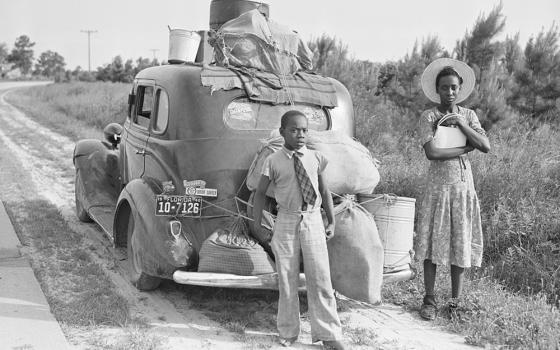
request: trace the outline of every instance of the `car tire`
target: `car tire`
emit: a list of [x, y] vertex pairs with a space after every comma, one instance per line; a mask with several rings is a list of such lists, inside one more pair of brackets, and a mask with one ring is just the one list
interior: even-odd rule
[[135, 226], [133, 213], [130, 213], [127, 229], [127, 270], [128, 276], [132, 284], [138, 289], [142, 291], [150, 291], [155, 289], [161, 284], [161, 278], [149, 275], [142, 271], [139, 260], [137, 251], [135, 251], [131, 242], [134, 234], [134, 226]]
[[83, 194], [83, 186], [79, 170], [77, 169], [75, 179], [75, 204], [76, 214], [79, 220], [83, 222], [92, 222], [92, 220], [88, 213], [83, 206], [81, 199], [84, 195]]

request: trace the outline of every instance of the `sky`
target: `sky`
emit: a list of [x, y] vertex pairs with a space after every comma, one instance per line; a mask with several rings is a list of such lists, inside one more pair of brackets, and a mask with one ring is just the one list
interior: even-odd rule
[[[112, 58], [119, 55], [125, 59], [143, 57], [167, 60], [169, 27], [193, 30], [208, 30], [210, 0], [100, 0], [88, 1], [66, 0], [0, 0], [0, 43], [5, 43], [10, 50], [18, 36], [26, 33], [34, 43], [35, 59], [46, 50], [56, 51], [64, 57], [69, 70], [79, 66], [88, 69], [88, 35], [81, 31], [96, 30], [91, 35], [91, 70], [111, 62]], [[445, 49], [452, 51], [456, 41], [472, 28], [478, 15], [489, 13], [500, 1], [478, 0], [461, 1], [439, 0], [391, 0], [387, 1], [347, 0], [336, 1], [324, 0], [269, 0], [270, 18], [295, 30], [306, 40], [326, 34], [334, 36], [349, 46], [349, 51], [354, 58], [379, 62], [399, 59], [412, 49], [415, 42], [432, 35], [437, 35]], [[536, 35], [543, 29], [548, 30], [553, 23], [560, 24], [560, 0], [503, 0], [503, 13], [506, 18], [506, 27], [502, 37], [519, 32], [522, 46], [532, 36]]]

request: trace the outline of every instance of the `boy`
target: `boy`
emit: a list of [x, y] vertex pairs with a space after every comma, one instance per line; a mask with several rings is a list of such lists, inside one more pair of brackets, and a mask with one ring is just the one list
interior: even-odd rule
[[[276, 186], [275, 195], [279, 208], [271, 244], [275, 257], [279, 281], [279, 298], [277, 324], [281, 345], [290, 346], [298, 337], [300, 330], [298, 289], [299, 261], [301, 251], [304, 262], [312, 337], [312, 342], [322, 341], [325, 346], [337, 349], [346, 349], [342, 341], [341, 325], [336, 310], [336, 301], [332, 289], [326, 241], [334, 235], [335, 222], [332, 198], [327, 186], [324, 171], [328, 161], [322, 154], [305, 147], [308, 128], [307, 118], [300, 111], [288, 111], [282, 117], [279, 131], [284, 139], [284, 145], [282, 149], [269, 156], [265, 162], [262, 175], [254, 197], [255, 233], [260, 230], [266, 190], [272, 181]], [[321, 203], [325, 209], [328, 225], [324, 228], [320, 211]]]

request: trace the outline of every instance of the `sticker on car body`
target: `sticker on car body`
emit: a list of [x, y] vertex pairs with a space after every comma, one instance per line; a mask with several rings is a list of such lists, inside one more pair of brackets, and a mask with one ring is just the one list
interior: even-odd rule
[[194, 180], [190, 181], [184, 180], [183, 183], [185, 187], [185, 194], [191, 196], [215, 197], [217, 197], [217, 189], [206, 188], [206, 182], [203, 180]]

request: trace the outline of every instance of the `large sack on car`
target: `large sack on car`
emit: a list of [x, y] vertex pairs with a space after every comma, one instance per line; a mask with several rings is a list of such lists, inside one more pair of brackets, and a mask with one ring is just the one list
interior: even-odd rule
[[307, 148], [320, 151], [328, 159], [329, 163], [325, 170], [329, 190], [337, 194], [345, 194], [372, 193], [380, 179], [379, 173], [372, 156], [368, 149], [359, 142], [340, 132], [333, 130], [318, 132], [310, 132], [307, 143]]
[[[380, 179], [378, 170], [368, 149], [357, 141], [338, 131], [331, 130], [327, 131], [310, 131], [307, 142], [307, 148], [320, 151], [329, 160], [325, 172], [329, 190], [337, 194], [368, 194], [373, 192]], [[268, 156], [281, 148], [284, 142], [282, 136], [275, 136], [262, 141], [262, 145], [249, 169], [247, 177], [247, 187], [252, 191], [256, 190], [262, 173], [264, 162]], [[267, 192], [267, 196], [274, 197], [274, 187], [270, 186]]]
[[199, 261], [198, 272], [228, 273], [232, 274], [250, 276], [271, 273], [275, 271], [273, 262], [263, 248], [253, 239], [248, 234], [248, 229], [243, 220], [239, 217], [229, 229], [218, 229], [209, 236], [202, 244], [199, 254]]
[[[276, 136], [270, 138], [266, 140], [262, 140], [261, 148], [258, 151], [248, 171], [246, 183], [247, 186], [250, 191], [254, 191], [257, 189], [262, 173], [265, 161], [267, 157], [283, 147], [284, 139], [280, 136]], [[274, 198], [274, 184], [271, 183], [266, 193], [268, 197]]]
[[384, 250], [375, 223], [371, 214], [352, 199], [343, 198], [341, 203], [335, 207], [335, 217], [336, 221], [334, 237], [328, 241], [329, 263], [333, 288], [348, 297], [358, 300], [374, 304], [381, 302], [381, 288], [383, 280], [383, 268]]

